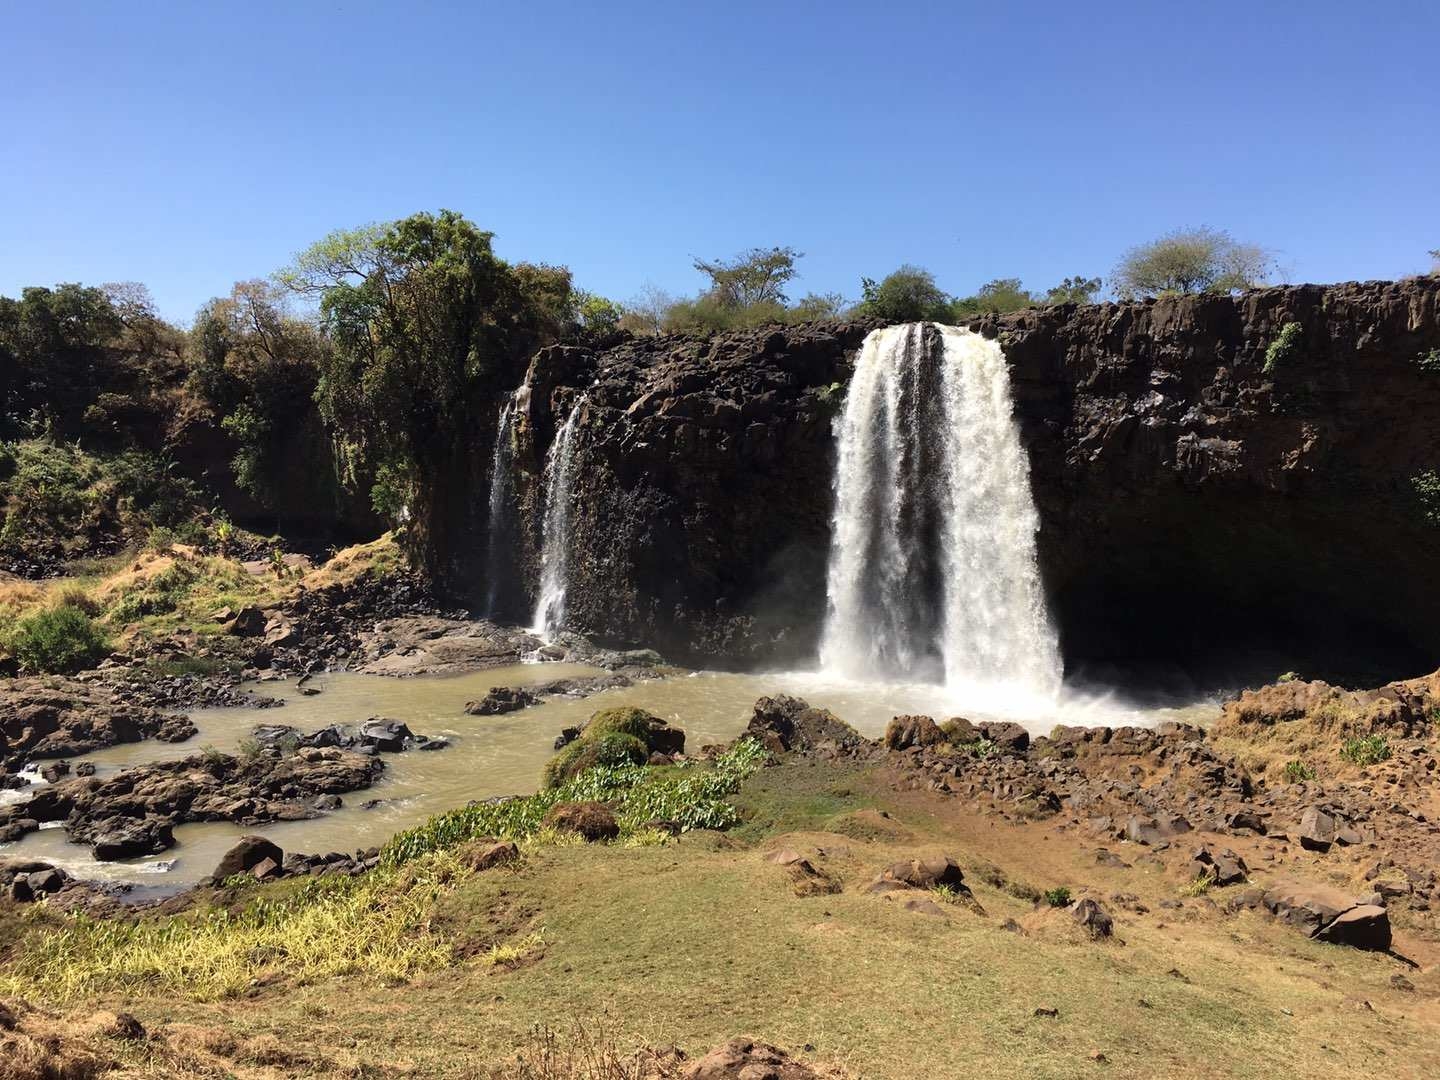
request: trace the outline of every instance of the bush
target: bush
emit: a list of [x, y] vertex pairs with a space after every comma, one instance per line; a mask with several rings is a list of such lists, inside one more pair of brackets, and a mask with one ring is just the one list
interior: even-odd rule
[[73, 604], [63, 604], [19, 620], [8, 637], [7, 645], [23, 670], [33, 673], [71, 674], [93, 666], [109, 652], [110, 645], [103, 631], [82, 608]]
[[1276, 270], [1275, 260], [1269, 252], [1257, 246], [1238, 242], [1223, 231], [1203, 227], [1178, 230], [1127, 252], [1110, 280], [1120, 298], [1211, 292], [1228, 293], [1256, 286]]
[[1368, 766], [1390, 759], [1391, 753], [1387, 738], [1378, 734], [1350, 738], [1345, 741], [1340, 750], [1340, 758], [1358, 766]]
[[1433, 374], [1440, 373], [1440, 347], [1418, 356], [1416, 360], [1417, 366], [1424, 372]]
[[1428, 470], [1411, 477], [1411, 486], [1422, 517], [1431, 525], [1440, 525], [1440, 475], [1433, 470]]
[[1278, 367], [1288, 363], [1298, 351], [1303, 335], [1303, 328], [1298, 322], [1286, 322], [1281, 328], [1277, 336], [1267, 347], [1262, 372], [1267, 375], [1272, 375]]
[[1298, 783], [1312, 781], [1317, 778], [1316, 770], [1306, 762], [1297, 759], [1287, 762], [1282, 771], [1283, 777], [1287, 783]]
[[576, 739], [561, 749], [545, 766], [542, 777], [545, 787], [552, 788], [596, 766], [644, 765], [651, 751], [651, 730], [664, 722], [641, 709], [630, 707], [617, 707], [595, 713]]
[[1058, 908], [1068, 906], [1072, 899], [1070, 891], [1066, 886], [1060, 886], [1047, 890], [1043, 894], [1043, 898], [1049, 906]]
[[951, 316], [950, 297], [938, 287], [932, 274], [928, 271], [912, 265], [904, 265], [877, 283], [872, 279], [862, 279], [863, 298], [856, 310], [856, 314], [896, 323], [923, 321], [948, 321]]

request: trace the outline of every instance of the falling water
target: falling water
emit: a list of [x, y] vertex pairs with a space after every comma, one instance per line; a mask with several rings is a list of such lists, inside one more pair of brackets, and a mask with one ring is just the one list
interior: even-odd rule
[[499, 617], [502, 597], [502, 584], [510, 578], [513, 565], [512, 543], [514, 539], [512, 508], [514, 503], [513, 450], [513, 423], [520, 391], [516, 391], [502, 405], [497, 421], [490, 480], [487, 537], [487, 615], [491, 618]]
[[532, 623], [532, 631], [549, 640], [562, 626], [565, 616], [569, 545], [571, 525], [575, 446], [578, 421], [585, 401], [582, 396], [576, 402], [547, 452], [545, 471], [545, 502], [540, 584], [538, 599]]
[[948, 686], [1005, 685], [1052, 697], [1059, 692], [1061, 668], [1055, 634], [1048, 620], [1036, 558], [1038, 519], [1031, 497], [1027, 460], [1013, 416], [1008, 367], [998, 344], [966, 330], [912, 323], [871, 333], [863, 345], [837, 430], [836, 504], [827, 585], [828, 612], [820, 652], [822, 668], [851, 678], [945, 682]]

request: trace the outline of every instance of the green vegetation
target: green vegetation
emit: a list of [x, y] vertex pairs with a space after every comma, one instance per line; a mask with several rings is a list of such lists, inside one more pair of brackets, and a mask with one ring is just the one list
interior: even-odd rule
[[907, 264], [878, 282], [868, 278], [862, 279], [862, 299], [853, 314], [896, 322], [922, 321], [957, 322], [986, 313], [1002, 313], [1044, 304], [1093, 303], [1102, 285], [1100, 278], [1069, 277], [1041, 297], [1027, 290], [1017, 278], [995, 279], [985, 284], [972, 296], [952, 297], [939, 288], [931, 272]]
[[1427, 470], [1413, 476], [1411, 480], [1412, 491], [1418, 504], [1421, 515], [1431, 525], [1440, 526], [1440, 475], [1434, 470]]
[[1418, 356], [1415, 363], [1422, 371], [1432, 374], [1440, 373], [1440, 348], [1435, 348]]
[[1198, 898], [1207, 894], [1214, 884], [1214, 872], [1206, 871], [1198, 874], [1181, 888], [1181, 895], [1192, 898]]
[[40, 611], [16, 621], [12, 629], [4, 635], [6, 648], [12, 653], [22, 670], [32, 673], [70, 674], [94, 666], [110, 651], [110, 644], [105, 634], [86, 611], [73, 603], [64, 603], [58, 606]]
[[1068, 906], [1072, 901], [1072, 896], [1068, 887], [1060, 886], [1046, 890], [1043, 894], [1044, 901], [1051, 907], [1059, 908]]
[[1230, 293], [1254, 287], [1262, 283], [1278, 269], [1274, 257], [1261, 247], [1238, 242], [1222, 231], [1201, 227], [1180, 229], [1151, 242], [1136, 247], [1127, 252], [1114, 272], [1111, 283], [1117, 295], [1123, 298], [1210, 293]]
[[543, 775], [544, 787], [551, 788], [595, 766], [645, 765], [652, 750], [651, 729], [664, 725], [662, 721], [641, 709], [624, 707], [596, 712], [578, 736], [564, 747], [547, 763]]
[[1282, 673], [1278, 676], [1276, 681], [1279, 683], [1288, 683], [1302, 680], [1302, 676], [1296, 671], [1291, 670]]
[[1382, 762], [1390, 758], [1391, 750], [1387, 739], [1378, 733], [1346, 739], [1339, 752], [1341, 759], [1356, 765], [1364, 767]]
[[1317, 773], [1313, 766], [1299, 759], [1292, 759], [1285, 764], [1282, 771], [1283, 778], [1288, 783], [1299, 783], [1312, 781], [1317, 778]]
[[399, 865], [426, 854], [481, 837], [522, 839], [537, 832], [548, 809], [561, 802], [602, 801], [616, 806], [616, 816], [624, 836], [657, 820], [672, 822], [683, 830], [728, 828], [739, 820], [738, 812], [726, 799], [769, 757], [757, 741], [745, 738], [707, 767], [694, 766], [653, 769], [637, 764], [595, 766], [557, 785], [530, 796], [464, 807], [438, 816], [389, 840], [381, 855], [386, 865]]
[[1285, 322], [1274, 340], [1268, 345], [1262, 370], [1265, 375], [1273, 375], [1279, 367], [1286, 365], [1294, 358], [1298, 351], [1303, 337], [1303, 327], [1298, 322]]

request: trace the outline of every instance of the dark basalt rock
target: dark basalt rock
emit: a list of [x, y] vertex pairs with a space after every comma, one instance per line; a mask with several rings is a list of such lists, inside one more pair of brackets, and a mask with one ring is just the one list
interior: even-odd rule
[[[18, 679], [0, 684], [0, 771], [19, 768], [28, 760], [72, 757], [105, 747], [153, 738], [168, 742], [184, 741], [197, 731], [189, 719], [122, 699], [116, 689], [100, 682], [46, 677]], [[63, 774], [59, 763], [49, 768], [57, 777]]]
[[[1327, 660], [1372, 682], [1426, 669], [1440, 651], [1440, 625], [1429, 616], [1440, 600], [1440, 534], [1416, 511], [1411, 477], [1440, 465], [1440, 382], [1415, 362], [1440, 344], [1440, 277], [1402, 281], [1266, 288], [1239, 295], [1178, 297], [1137, 303], [1051, 307], [975, 318], [969, 326], [1004, 345], [1041, 525], [1037, 553], [1068, 661], [1076, 669], [1115, 659], [1181, 661], [1195, 674], [1256, 662], [1273, 676], [1275, 660], [1253, 646], [1284, 641], [1315, 668]], [[543, 463], [554, 434], [582, 393], [568, 606], [573, 627], [598, 637], [654, 644], [679, 659], [810, 659], [823, 618], [834, 446], [831, 423], [857, 350], [873, 323], [839, 322], [748, 330], [703, 338], [674, 335], [626, 340], [600, 351], [558, 346], [535, 355], [515, 431], [516, 499], [533, 521], [543, 499]], [[458, 588], [484, 589], [484, 471], [493, 435], [487, 428], [450, 486], [468, 496], [469, 517], [444, 521], [429, 534], [441, 549], [433, 560]], [[506, 579], [535, 580], [537, 538], [520, 535]], [[1266, 372], [1266, 349], [1289, 322], [1302, 327], [1295, 354]], [[517, 619], [525, 615], [522, 596], [507, 599]]]

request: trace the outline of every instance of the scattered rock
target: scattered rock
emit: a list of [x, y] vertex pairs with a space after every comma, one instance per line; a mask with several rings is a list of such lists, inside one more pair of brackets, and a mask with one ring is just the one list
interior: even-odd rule
[[457, 858], [474, 872], [482, 872], [519, 861], [521, 857], [518, 847], [512, 842], [507, 841], [495, 842], [476, 841], [461, 848], [457, 853]]
[[1248, 869], [1243, 859], [1230, 849], [1224, 849], [1216, 852], [1202, 845], [1193, 855], [1190, 867], [1191, 878], [1206, 877], [1216, 886], [1226, 886], [1241, 883], [1247, 879]]
[[594, 801], [558, 803], [549, 810], [543, 820], [543, 824], [561, 831], [576, 832], [588, 842], [613, 839], [619, 835], [619, 826], [612, 812], [605, 804]]
[[821, 1080], [821, 1074], [790, 1057], [788, 1053], [772, 1045], [747, 1038], [733, 1038], [690, 1065], [683, 1074], [685, 1080]]
[[1380, 905], [1358, 903], [1348, 894], [1331, 886], [1293, 881], [1278, 883], [1265, 893], [1262, 903], [1271, 913], [1302, 930], [1311, 938], [1371, 950], [1387, 951], [1391, 943], [1391, 931], [1387, 910]]
[[482, 698], [467, 703], [464, 710], [468, 715], [499, 715], [523, 709], [538, 704], [541, 699], [539, 695], [524, 687], [501, 687], [491, 688]]
[[946, 741], [945, 736], [930, 716], [909, 715], [894, 717], [888, 724], [882, 741], [887, 749], [899, 751], [914, 747], [926, 747], [936, 745]]
[[251, 835], [243, 837], [223, 856], [212, 875], [217, 882], [222, 882], [232, 876], [249, 873], [261, 862], [269, 860], [278, 865], [284, 862], [284, 854], [280, 847], [264, 837]]

